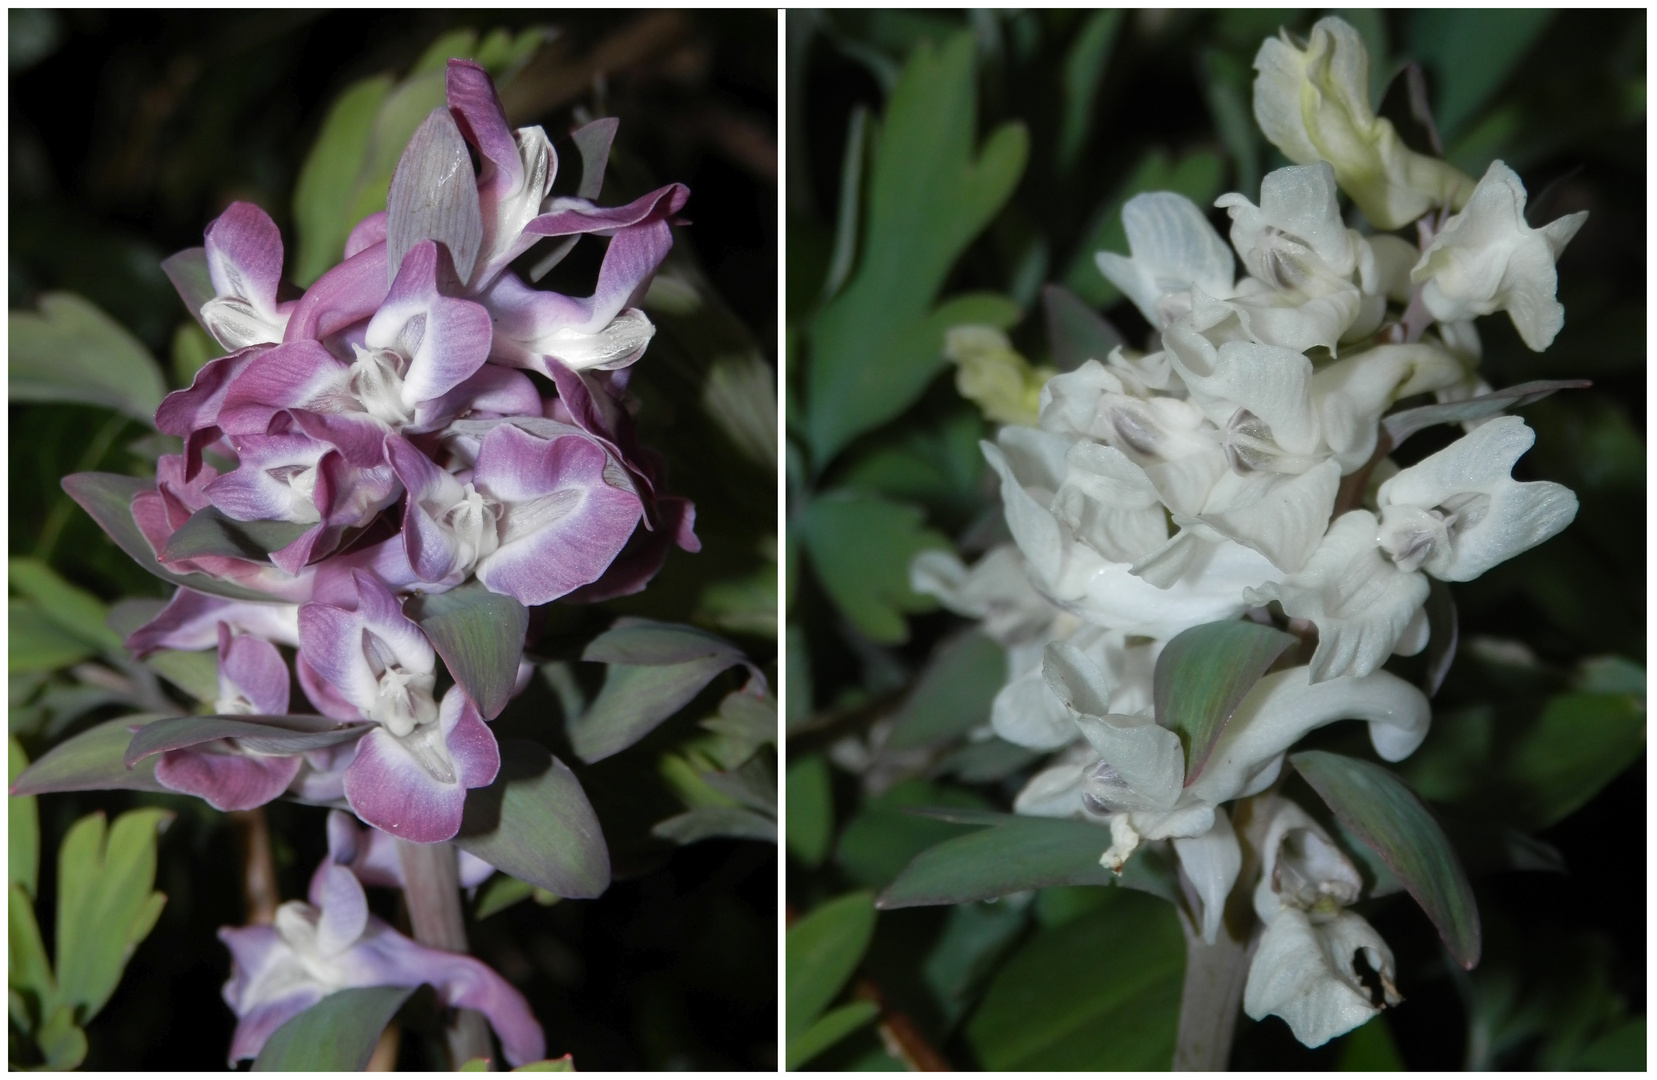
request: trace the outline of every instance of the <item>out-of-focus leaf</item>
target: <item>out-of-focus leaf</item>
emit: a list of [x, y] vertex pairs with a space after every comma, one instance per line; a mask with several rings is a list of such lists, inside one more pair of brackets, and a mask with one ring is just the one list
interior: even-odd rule
[[220, 556], [266, 562], [270, 553], [287, 546], [308, 530], [311, 526], [280, 521], [239, 521], [229, 517], [215, 507], [208, 506], [193, 514], [168, 540], [166, 554], [169, 559], [180, 560], [208, 556]]
[[1620, 656], [1605, 656], [1585, 659], [1578, 665], [1574, 681], [1574, 688], [1580, 692], [1592, 694], [1628, 694], [1644, 700], [1646, 693], [1646, 673], [1644, 668]]
[[1153, 685], [1157, 723], [1178, 733], [1187, 750], [1186, 786], [1194, 782], [1200, 775], [1227, 721], [1259, 678], [1296, 639], [1273, 628], [1243, 619], [1201, 625], [1182, 632], [1167, 643], [1156, 662]]
[[873, 934], [876, 918], [872, 895], [857, 891], [824, 904], [788, 928], [785, 949], [785, 1029], [790, 1042], [804, 1033], [836, 996], [859, 964]]
[[[56, 983], [34, 913], [33, 900], [20, 883], [14, 881], [9, 884], [8, 920], [8, 975], [12, 993], [25, 992], [31, 996], [30, 1009], [47, 1010], [56, 998]], [[39, 1021], [43, 1023], [51, 1017], [49, 1013]], [[19, 1026], [29, 1026], [22, 1021]], [[24, 1020], [30, 1019], [26, 1013]]]
[[994, 1071], [1029, 1070], [1166, 1070], [1172, 1062], [1185, 960], [1183, 937], [1172, 905], [1125, 891], [1107, 890], [1109, 901], [1096, 911], [1035, 935], [999, 969], [968, 1025], [965, 1034], [984, 1068]]
[[384, 986], [347, 989], [334, 992], [279, 1027], [269, 1037], [252, 1065], [253, 1071], [317, 1072], [362, 1071], [367, 1067], [382, 1032], [405, 1001], [414, 993], [414, 988]]
[[1643, 704], [1629, 695], [1572, 693], [1550, 698], [1534, 726], [1509, 745], [1503, 785], [1511, 802], [1504, 803], [1504, 816], [1522, 826], [1540, 828], [1557, 823], [1583, 805], [1639, 757], [1645, 748], [1645, 717]]
[[154, 489], [154, 481], [112, 474], [91, 472], [74, 474], [63, 478], [62, 487], [104, 530], [117, 545], [149, 573], [173, 584], [231, 599], [269, 601], [270, 597], [256, 591], [194, 573], [180, 575], [164, 570], [157, 561], [153, 550], [134, 520], [130, 509], [132, 498], [141, 491]]
[[39, 298], [40, 313], [13, 311], [9, 317], [9, 394], [13, 401], [75, 402], [98, 405], [124, 414], [153, 427], [154, 413], [168, 390], [158, 364], [140, 341], [89, 301], [69, 293], [48, 293]]
[[1022, 126], [1008, 123], [991, 134], [975, 159], [977, 115], [972, 37], [959, 33], [939, 49], [925, 41], [915, 49], [891, 95], [874, 156], [859, 268], [847, 288], [823, 309], [811, 327], [813, 353], [808, 372], [807, 424], [814, 459], [820, 469], [856, 435], [896, 416], [912, 403], [942, 364], [940, 349], [946, 327], [961, 322], [1007, 323], [1004, 300], [959, 300], [933, 312], [934, 300], [954, 262], [1012, 193], [1025, 164], [1029, 141]]
[[469, 791], [457, 845], [507, 874], [566, 898], [589, 899], [601, 894], [610, 882], [609, 853], [597, 818], [578, 780], [569, 768], [536, 743], [505, 738], [500, 741], [501, 770], [493, 785]]
[[703, 588], [695, 618], [730, 632], [773, 638], [777, 637], [777, 569], [773, 547], [771, 561], [762, 564], [750, 574], [744, 577], [713, 582]]
[[988, 721], [993, 700], [1006, 681], [1006, 660], [1003, 648], [981, 633], [973, 630], [939, 646], [896, 715], [886, 746], [895, 749], [913, 747], [960, 736]]
[[588, 708], [565, 725], [573, 747], [582, 760], [595, 763], [632, 745], [689, 702], [721, 672], [746, 661], [738, 647], [702, 630], [687, 626], [625, 618], [587, 645], [582, 659], [609, 664], [603, 688]]
[[1126, 344], [1120, 332], [1072, 292], [1061, 285], [1049, 284], [1043, 288], [1041, 293], [1050, 347], [1056, 364], [1061, 371], [1071, 371], [1090, 359], [1103, 362], [1113, 350]]
[[59, 1007], [50, 1015], [37, 1034], [37, 1041], [46, 1059], [46, 1066], [53, 1070], [69, 1070], [78, 1067], [84, 1059], [89, 1049], [84, 1030], [74, 1022], [75, 1009], [67, 1004]]
[[560, 1058], [543, 1060], [526, 1064], [513, 1069], [512, 1072], [539, 1071], [559, 1071], [572, 1072], [576, 1071], [573, 1061], [573, 1055], [567, 1053]]
[[[1490, 98], [1514, 72], [1516, 66], [1556, 14], [1548, 9], [1523, 9], [1509, 12], [1489, 9], [1421, 9], [1410, 15], [1409, 54], [1434, 72], [1436, 95], [1433, 113], [1438, 128], [1447, 143], [1456, 138]], [[1478, 42], [1478, 48], [1466, 48], [1468, 42]]]
[[[38, 809], [35, 796], [13, 796], [9, 798], [8, 823], [8, 848], [9, 882], [22, 887], [31, 898], [37, 893], [39, 860], [39, 832]], [[8, 736], [8, 784], [13, 784], [28, 765], [26, 753], [15, 736]]]
[[372, 723], [346, 723], [323, 717], [303, 715], [271, 716], [238, 715], [234, 716], [186, 716], [161, 719], [147, 724], [133, 736], [124, 755], [124, 761], [130, 768], [150, 756], [231, 737], [248, 749], [259, 753], [291, 755], [356, 741], [375, 727]]
[[96, 1015], [114, 992], [126, 964], [139, 943], [151, 932], [165, 903], [166, 895], [153, 891], [159, 834], [174, 817], [171, 811], [145, 807], [125, 812], [107, 827], [102, 811], [80, 819], [67, 833], [59, 851], [56, 963], [58, 1004], [71, 1006], [84, 1021]]
[[1105, 9], [1088, 16], [1072, 40], [1062, 65], [1063, 109], [1057, 151], [1058, 168], [1061, 173], [1068, 172], [1085, 144], [1092, 125], [1093, 108], [1123, 17], [1121, 9]]
[[1646, 1019], [1642, 1017], [1627, 1022], [1598, 1038], [1578, 1055], [1572, 1064], [1573, 1069], [1585, 1071], [1643, 1072], [1647, 1065]]
[[1339, 1040], [1339, 1071], [1379, 1072], [1384, 1071], [1405, 1071], [1405, 1065], [1385, 1016], [1380, 1014]]
[[226, 353], [223, 347], [196, 322], [182, 322], [176, 330], [171, 343], [171, 359], [172, 375], [178, 386], [190, 386], [198, 372], [211, 360]]
[[466, 691], [485, 719], [494, 719], [512, 697], [528, 624], [528, 609], [511, 596], [492, 592], [476, 580], [444, 593], [416, 597], [407, 604], [406, 613], [426, 633], [451, 674]]
[[1459, 624], [1453, 596], [1449, 584], [1434, 578], [1429, 581], [1430, 589], [1425, 608], [1429, 626], [1429, 643], [1427, 651], [1427, 667], [1421, 688], [1430, 698], [1436, 695], [1449, 671], [1456, 654], [1459, 641]]
[[1112, 885], [1114, 875], [1100, 864], [1100, 855], [1110, 846], [1108, 831], [1086, 822], [1032, 817], [955, 837], [916, 856], [876, 901], [882, 909], [938, 904], [955, 904], [995, 898], [1029, 889], [1066, 885]]
[[1480, 916], [1467, 877], [1441, 827], [1409, 788], [1390, 772], [1368, 762], [1322, 751], [1301, 751], [1289, 759], [1351, 832], [1380, 855], [1432, 921], [1454, 958], [1466, 969], [1476, 966], [1481, 950]]
[[32, 602], [14, 598], [8, 602], [8, 673], [14, 675], [54, 671], [73, 664], [93, 654], [95, 648], [83, 639], [67, 631]]
[[841, 183], [836, 217], [833, 247], [822, 288], [821, 300], [828, 302], [841, 290], [855, 263], [860, 210], [864, 184], [864, 163], [871, 125], [867, 108], [860, 104], [853, 108], [849, 118], [841, 174]]
[[868, 799], [858, 813], [849, 820], [840, 835], [835, 855], [837, 862], [850, 880], [865, 885], [881, 888], [893, 881], [916, 855], [937, 844], [956, 838], [960, 834], [953, 825], [907, 813], [909, 807], [944, 807], [967, 811], [988, 809], [983, 799], [968, 790], [937, 785], [921, 780], [910, 780], [897, 784], [878, 797]]
[[737, 807], [708, 806], [696, 808], [657, 823], [652, 829], [652, 835], [683, 845], [711, 838], [747, 839], [775, 843], [777, 838], [776, 821], [753, 811]]
[[480, 886], [472, 917], [479, 921], [530, 897], [536, 890], [535, 886], [506, 874], [496, 874]]
[[1484, 418], [1538, 401], [1559, 390], [1585, 388], [1592, 385], [1588, 380], [1540, 380], [1517, 385], [1462, 401], [1416, 407], [1391, 414], [1383, 419], [1382, 426], [1395, 448], [1416, 432], [1437, 424], [1462, 422]]
[[810, 720], [813, 705], [812, 690], [811, 655], [803, 627], [791, 624], [785, 638], [785, 648], [787, 652], [787, 670], [785, 712], [786, 726], [789, 730]]
[[102, 651], [120, 653], [122, 639], [105, 625], [109, 610], [97, 597], [67, 582], [45, 563], [32, 558], [13, 556], [8, 562], [8, 581], [11, 589], [33, 601], [43, 615], [77, 638]]
[[218, 660], [216, 650], [194, 652], [162, 650], [145, 657], [144, 664], [201, 702], [214, 702], [219, 692], [218, 673]]
[[395, 83], [389, 75], [377, 75], [350, 85], [333, 104], [301, 169], [294, 191], [294, 214], [298, 243], [290, 274], [299, 286], [306, 288], [342, 257], [345, 241], [354, 223], [351, 214], [358, 195], [368, 179], [361, 174], [364, 158], [381, 106]]
[[1120, 292], [1103, 277], [1094, 260], [1095, 253], [1103, 249], [1127, 254], [1127, 240], [1121, 217], [1122, 207], [1130, 197], [1148, 191], [1172, 191], [1185, 195], [1200, 207], [1207, 207], [1220, 192], [1224, 165], [1218, 155], [1207, 151], [1194, 151], [1173, 163], [1162, 149], [1150, 151], [1139, 161], [1119, 190], [1106, 199], [1093, 216], [1061, 279], [1064, 285], [1084, 301], [1097, 308], [1106, 308], [1121, 298]]
[[856, 454], [836, 474], [834, 485], [838, 489], [855, 490], [923, 506], [939, 518], [968, 516], [979, 507], [984, 460], [978, 444], [985, 434], [984, 420], [976, 408], [960, 407], [935, 425], [904, 431], [900, 437], [881, 440]]
[[786, 840], [789, 851], [808, 867], [817, 867], [826, 858], [833, 835], [833, 815], [832, 794], [828, 764], [822, 756], [813, 754], [802, 757], [790, 764], [785, 782], [786, 810]]
[[788, 1042], [785, 1068], [792, 1070], [799, 1068], [816, 1056], [872, 1021], [879, 1013], [879, 1007], [872, 1001], [855, 1001], [832, 1010], [818, 1018], [808, 1029]]
[[70, 791], [120, 789], [161, 792], [168, 790], [154, 778], [155, 758], [148, 758], [128, 770], [124, 764], [124, 756], [133, 736], [132, 728], [142, 726], [159, 719], [152, 715], [136, 714], [109, 721], [82, 732], [54, 747], [23, 771], [10, 787], [14, 795]]
[[938, 770], [942, 775], [953, 775], [965, 783], [972, 784], [999, 781], [1040, 758], [1044, 752], [1017, 745], [993, 736], [986, 739], [975, 739], [964, 744], [939, 763]]
[[904, 614], [930, 610], [936, 602], [912, 591], [907, 577], [910, 560], [922, 550], [950, 548], [948, 538], [923, 526], [924, 517], [917, 509], [854, 492], [833, 492], [813, 500], [796, 519], [820, 582], [849, 620], [872, 639], [882, 643], [901, 643], [909, 634]]
[[944, 928], [922, 965], [922, 976], [943, 1010], [947, 1022], [953, 1025], [973, 1002], [977, 989], [1028, 924], [1031, 913], [1031, 898], [1009, 898], [995, 902], [961, 904], [950, 908], [945, 918]]
[[[1254, 71], [1243, 59], [1225, 50], [1212, 48], [1202, 50], [1201, 63], [1205, 97], [1218, 134], [1232, 158], [1234, 169], [1233, 179], [1235, 188], [1253, 200], [1259, 189], [1261, 154], [1264, 142], [1252, 112]], [[1382, 57], [1374, 57], [1371, 62], [1378, 67], [1382, 62]]]
[[760, 355], [750, 354], [718, 356], [708, 371], [702, 397], [703, 408], [742, 455], [763, 468], [769, 476], [775, 474], [778, 459], [775, 373]]

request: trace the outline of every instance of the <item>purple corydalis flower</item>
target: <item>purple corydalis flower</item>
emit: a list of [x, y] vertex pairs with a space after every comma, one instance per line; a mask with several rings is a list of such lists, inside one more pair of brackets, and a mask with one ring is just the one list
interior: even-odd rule
[[277, 226], [261, 208], [251, 203], [235, 202], [207, 227], [204, 248], [185, 249], [161, 264], [192, 313], [225, 348], [236, 351], [253, 344], [280, 342], [295, 303], [277, 300], [283, 261], [283, 247]]
[[126, 638], [125, 646], [139, 659], [159, 650], [199, 651], [216, 645], [219, 640], [219, 625], [224, 623], [234, 632], [250, 634], [274, 643], [298, 646], [298, 604], [262, 603], [231, 600], [180, 587], [157, 615]]
[[451, 839], [459, 830], [467, 790], [491, 784], [499, 769], [499, 748], [476, 708], [459, 687], [450, 688], [440, 708], [433, 698], [436, 653], [418, 626], [405, 617], [394, 594], [370, 575], [353, 573], [358, 595], [352, 608], [317, 602], [304, 605], [299, 614], [302, 659], [313, 669], [301, 677], [320, 676], [337, 694], [333, 706], [343, 701], [380, 726], [358, 741], [356, 756], [343, 775], [343, 793], [355, 812], [366, 822], [403, 839], [427, 843]]
[[440, 469], [405, 440], [388, 441], [390, 456], [411, 497], [405, 502], [404, 535], [411, 563], [422, 577], [433, 582], [454, 582], [473, 571], [490, 590], [511, 595], [526, 605], [544, 604], [598, 579], [617, 557], [640, 519], [643, 505], [621, 469], [597, 442], [572, 429], [545, 438], [510, 423], [500, 423], [483, 436], [469, 481], [463, 481]]
[[[301, 756], [261, 754], [248, 751], [230, 738], [162, 753], [155, 767], [156, 780], [171, 790], [198, 796], [220, 811], [245, 810], [264, 805], [282, 794], [296, 778], [302, 763]], [[289, 703], [289, 675], [287, 666], [274, 644], [252, 635], [233, 635], [228, 624], [218, 624], [219, 696], [214, 708], [217, 715], [286, 715]]]
[[[324, 874], [333, 866], [346, 867], [364, 885], [404, 889], [407, 885], [394, 837], [379, 829], [363, 826], [349, 814], [336, 810], [330, 812], [327, 821], [329, 856], [317, 868], [310, 885], [312, 902], [316, 903]], [[474, 888], [494, 874], [494, 867], [466, 851], [458, 851], [459, 881], [462, 888]]]

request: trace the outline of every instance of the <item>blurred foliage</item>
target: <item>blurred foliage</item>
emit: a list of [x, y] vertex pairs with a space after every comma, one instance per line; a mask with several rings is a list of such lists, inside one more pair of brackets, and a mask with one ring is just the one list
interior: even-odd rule
[[[1150, 328], [1094, 268], [1095, 250], [1126, 250], [1119, 208], [1141, 190], [1177, 190], [1204, 206], [1226, 190], [1257, 198], [1260, 176], [1286, 163], [1252, 121], [1252, 58], [1266, 35], [1309, 30], [1315, 11], [797, 11], [788, 12], [787, 340], [788, 905], [805, 913], [852, 888], [885, 888], [917, 854], [963, 833], [905, 807], [954, 807], [963, 817], [1009, 806], [1040, 756], [976, 732], [1004, 673], [998, 658], [968, 654], [961, 621], [907, 590], [911, 554], [947, 543], [969, 561], [1007, 537], [994, 487], [976, 446], [994, 427], [954, 388], [937, 313], [1001, 326], [1032, 365], [1074, 366], [1051, 346], [1043, 307], [1072, 334], [1114, 334], [1043, 286], [1062, 285], [1137, 345]], [[1383, 896], [1360, 907], [1397, 953], [1404, 1005], [1316, 1051], [1299, 1046], [1281, 1022], [1240, 1019], [1231, 1065], [1247, 1069], [1640, 1068], [1644, 1064], [1645, 838], [1645, 16], [1642, 11], [1342, 11], [1371, 49], [1373, 100], [1414, 139], [1401, 68], [1421, 64], [1449, 159], [1476, 176], [1499, 157], [1525, 178], [1535, 223], [1585, 209], [1591, 217], [1558, 266], [1566, 326], [1548, 353], [1526, 351], [1506, 319], [1480, 319], [1484, 375], [1496, 388], [1538, 378], [1592, 378], [1594, 388], [1559, 394], [1522, 410], [1539, 437], [1517, 475], [1569, 484], [1582, 500], [1577, 521], [1554, 541], [1454, 590], [1463, 648], [1436, 700], [1432, 735], [1400, 771], [1449, 820], [1486, 928], [1483, 963], [1463, 975], [1409, 897]], [[880, 994], [883, 1021], [898, 1017], [955, 1068], [1165, 1068], [1177, 1010], [1184, 949], [1166, 904], [1133, 891], [1054, 886], [988, 903], [881, 911], [859, 972]], [[864, 1026], [818, 1053], [812, 1068], [896, 1068], [886, 1043]], [[1368, 757], [1363, 735], [1333, 726], [1308, 744]], [[1443, 428], [1412, 439], [1403, 465], [1442, 448], [1451, 434]], [[1559, 865], [1568, 873], [1515, 875], [1499, 868]], [[1146, 984], [1125, 987], [1124, 948]]]
[[[9, 13], [10, 116], [11, 512], [8, 621], [10, 730], [31, 758], [95, 724], [138, 710], [178, 715], [217, 693], [213, 654], [164, 653], [137, 664], [120, 643], [171, 591], [121, 552], [59, 489], [62, 475], [91, 469], [143, 477], [176, 445], [149, 425], [155, 402], [217, 354], [158, 267], [169, 253], [202, 243], [203, 228], [232, 200], [252, 200], [271, 213], [284, 234], [288, 285], [303, 286], [336, 256], [349, 226], [379, 203], [408, 132], [441, 99], [444, 60], [469, 55], [496, 73], [511, 124], [543, 124], [566, 164], [577, 161], [565, 133], [599, 115], [622, 120], [600, 201], [613, 205], [675, 179], [693, 191], [673, 253], [644, 302], [659, 330], [633, 381], [641, 440], [668, 460], [670, 489], [695, 500], [702, 554], [676, 552], [647, 592], [598, 607], [559, 605], [537, 612], [529, 637], [537, 659], [567, 670], [559, 686], [538, 679], [494, 725], [500, 736], [535, 738], [574, 766], [602, 821], [617, 877], [600, 901], [519, 904], [535, 890], [501, 875], [478, 891], [468, 932], [474, 952], [525, 992], [554, 1050], [592, 1068], [773, 1069], [777, 1063], [775, 847], [723, 838], [682, 848], [651, 828], [688, 810], [682, 791], [658, 771], [665, 760], [685, 761], [699, 783], [752, 767], [775, 781], [771, 747], [719, 708], [740, 679], [723, 674], [628, 752], [588, 767], [572, 753], [563, 723], [596, 695], [603, 668], [578, 661], [582, 644], [626, 613], [727, 633], [776, 685], [776, 265], [775, 14], [749, 13], [270, 11], [120, 12], [79, 9]], [[190, 798], [140, 792], [101, 792], [40, 798], [38, 852], [60, 851], [97, 809], [114, 821], [175, 815], [159, 846], [153, 886], [168, 897], [152, 932], [123, 938], [126, 978], [76, 998], [87, 1068], [221, 1069], [234, 1018], [220, 998], [229, 960], [215, 929], [246, 922], [241, 845], [231, 819]], [[281, 899], [297, 898], [325, 849], [322, 809], [278, 802], [266, 808]], [[57, 979], [64, 982], [64, 937], [71, 876], [44, 872], [32, 890], [42, 935], [59, 934]], [[543, 285], [587, 292], [603, 248], [581, 244]], [[52, 1014], [20, 1013], [13, 993], [13, 1063], [36, 1059], [17, 1050], [20, 1029], [74, 1039]], [[18, 881], [27, 811], [13, 805], [12, 870]], [[400, 1064], [417, 1068], [430, 1058], [420, 1039], [403, 1038]], [[375, 891], [376, 913], [407, 926], [395, 896]], [[580, 169], [565, 168], [556, 191], [573, 191]], [[100, 929], [112, 935], [139, 928], [116, 918]], [[405, 1008], [433, 1009], [420, 993]]]

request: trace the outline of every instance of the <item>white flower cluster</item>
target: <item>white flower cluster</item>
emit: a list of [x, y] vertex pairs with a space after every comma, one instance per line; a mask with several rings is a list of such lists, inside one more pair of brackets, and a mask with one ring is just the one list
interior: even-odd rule
[[[1529, 347], [1545, 349], [1563, 324], [1553, 264], [1585, 213], [1532, 230], [1524, 220], [1525, 187], [1500, 161], [1468, 192], [1448, 165], [1406, 151], [1367, 105], [1367, 57], [1350, 26], [1325, 18], [1305, 51], [1274, 39], [1259, 51], [1255, 109], [1264, 131], [1296, 162], [1264, 178], [1259, 205], [1234, 192], [1216, 201], [1231, 217], [1229, 248], [1200, 208], [1176, 193], [1141, 194], [1122, 210], [1131, 254], [1099, 253], [1098, 266], [1152, 323], [1154, 351], [1140, 356], [1121, 349], [1044, 383], [1037, 426], [1007, 426], [982, 450], [998, 475], [1013, 542], [968, 568], [949, 553], [927, 552], [911, 567], [914, 587], [975, 618], [1008, 649], [1012, 677], [996, 699], [991, 723], [1002, 739], [1059, 754], [1017, 797], [1019, 812], [1108, 821], [1112, 842], [1102, 861], [1117, 870], [1143, 840], [1170, 840], [1200, 905], [1194, 920], [1211, 943], [1249, 843], [1264, 868], [1253, 898], [1266, 931], [1251, 968], [1244, 1006], [1253, 1017], [1280, 1014], [1308, 1046], [1352, 1029], [1378, 1010], [1352, 966], [1360, 953], [1378, 974], [1386, 1003], [1396, 1002], [1391, 952], [1360, 916], [1344, 910], [1360, 893], [1358, 872], [1302, 810], [1266, 791], [1279, 776], [1286, 751], [1311, 729], [1342, 718], [1368, 720], [1375, 751], [1388, 762], [1408, 757], [1425, 737], [1431, 710], [1421, 690], [1381, 668], [1391, 654], [1414, 655], [1428, 644], [1428, 578], [1463, 582], [1558, 533], [1575, 517], [1577, 498], [1560, 484], [1515, 482], [1510, 471], [1535, 437], [1519, 417], [1483, 421], [1450, 446], [1400, 471], [1380, 420], [1401, 399], [1430, 392], [1449, 402], [1481, 393], [1474, 316], [1506, 310]], [[1152, 673], [1164, 642], [1196, 624], [1273, 614], [1271, 605], [1318, 641], [1309, 663], [1266, 674], [1243, 699], [1200, 772], [1188, 780], [1181, 741], [1153, 715]], [[1371, 217], [1398, 228], [1401, 208], [1421, 217], [1418, 242], [1348, 228], [1337, 199], [1343, 188]], [[1248, 819], [1241, 842], [1224, 804], [1252, 796]]]

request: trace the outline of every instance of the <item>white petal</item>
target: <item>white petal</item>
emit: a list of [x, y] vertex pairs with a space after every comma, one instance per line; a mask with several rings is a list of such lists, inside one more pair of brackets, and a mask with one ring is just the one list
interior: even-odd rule
[[1402, 1001], [1393, 985], [1394, 963], [1390, 948], [1360, 916], [1342, 911], [1326, 922], [1315, 924], [1299, 909], [1289, 908], [1280, 911], [1267, 927], [1252, 962], [1244, 994], [1244, 1010], [1252, 1019], [1263, 1020], [1268, 1014], [1282, 1017], [1302, 1044], [1314, 1048], [1361, 1025], [1381, 1010], [1370, 1002], [1369, 993], [1356, 973], [1354, 957], [1361, 950], [1372, 969], [1378, 971], [1388, 1005]]
[[1107, 767], [1088, 787], [1111, 810], [1171, 809], [1180, 795], [1184, 772], [1184, 751], [1177, 735], [1147, 715], [1129, 717], [1108, 713], [1113, 684], [1106, 672], [1081, 650], [1061, 642], [1049, 645], [1043, 667], [1043, 676]]
[[1231, 239], [1252, 276], [1280, 288], [1298, 288], [1307, 274], [1347, 277], [1357, 268], [1357, 235], [1348, 230], [1340, 214], [1334, 171], [1328, 162], [1318, 161], [1311, 164], [1283, 167], [1268, 174], [1261, 182], [1261, 205], [1257, 208], [1243, 194], [1233, 193], [1221, 196], [1214, 205], [1227, 209], [1233, 220]]
[[1329, 901], [1344, 907], [1355, 902], [1362, 892], [1362, 879], [1357, 869], [1332, 841], [1327, 832], [1294, 801], [1276, 795], [1255, 798], [1246, 835], [1261, 857], [1261, 876], [1253, 896], [1254, 909], [1263, 922], [1270, 923], [1282, 907], [1289, 906], [1307, 910]]
[[1290, 617], [1312, 620], [1319, 632], [1318, 646], [1310, 665], [1312, 682], [1345, 676], [1365, 676], [1380, 667], [1395, 650], [1423, 607], [1430, 588], [1423, 574], [1403, 572], [1376, 547], [1379, 524], [1371, 512], [1357, 509], [1337, 519], [1303, 570], [1282, 581], [1245, 592], [1247, 602], [1262, 605], [1276, 599]]
[[1290, 454], [1306, 454], [1317, 448], [1318, 424], [1311, 406], [1312, 365], [1308, 358], [1293, 350], [1255, 343], [1229, 342], [1217, 348], [1191, 327], [1178, 323], [1164, 332], [1164, 340], [1174, 367], [1189, 389], [1192, 398], [1218, 426], [1229, 424], [1238, 409], [1246, 410], [1269, 426], [1275, 442]]
[[1130, 562], [1163, 543], [1167, 536], [1167, 519], [1157, 491], [1143, 470], [1118, 450], [1092, 442], [1078, 441], [1067, 451], [1067, 475], [1057, 491], [1052, 512], [1081, 540], [1112, 562]]
[[1226, 900], [1235, 884], [1241, 868], [1241, 848], [1231, 822], [1222, 808], [1215, 813], [1212, 829], [1198, 838], [1174, 838], [1173, 845], [1185, 874], [1195, 889], [1201, 904], [1200, 929], [1203, 940], [1210, 945], [1215, 943], [1224, 912]]
[[[1304, 567], [1325, 534], [1340, 482], [1340, 468], [1333, 459], [1324, 461], [1299, 476], [1257, 472], [1224, 474], [1213, 488], [1203, 513], [1196, 519], [1225, 538], [1257, 550], [1281, 570], [1292, 573]], [[1176, 514], [1175, 521], [1184, 525], [1184, 519]]]
[[1079, 733], [1063, 703], [1052, 693], [1039, 667], [1012, 680], [999, 691], [992, 705], [991, 722], [993, 729], [999, 737], [1014, 744], [1040, 750], [1060, 749], [1075, 740]]
[[1154, 328], [1164, 323], [1158, 312], [1158, 300], [1169, 294], [1189, 292], [1194, 283], [1211, 295], [1228, 295], [1235, 275], [1233, 254], [1200, 209], [1187, 198], [1174, 192], [1153, 192], [1135, 196], [1123, 206], [1122, 217], [1132, 258], [1102, 251], [1095, 256], [1101, 272], [1132, 300]]

